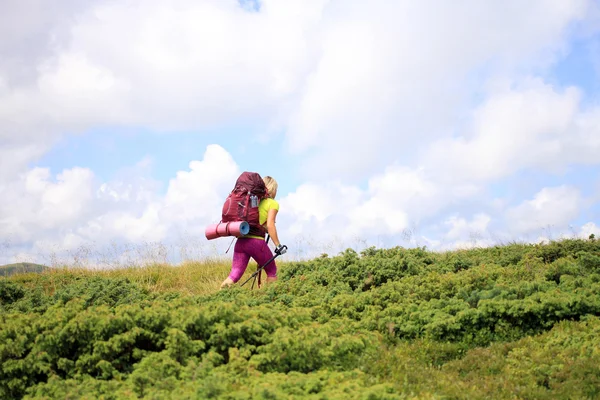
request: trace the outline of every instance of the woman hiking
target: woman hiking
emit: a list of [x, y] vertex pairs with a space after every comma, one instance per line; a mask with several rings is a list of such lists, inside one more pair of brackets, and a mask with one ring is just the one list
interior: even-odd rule
[[[261, 266], [271, 259], [273, 255], [271, 250], [262, 236], [248, 235], [238, 238], [234, 247], [234, 251], [232, 265], [230, 274], [222, 283], [220, 287], [223, 288], [228, 287], [240, 280], [244, 273], [251, 257]], [[266, 197], [260, 201], [258, 208], [259, 210], [259, 222], [261, 226], [266, 227], [266, 230], [276, 247], [275, 253], [280, 254], [284, 254], [287, 248], [281, 245], [279, 240], [275, 223], [277, 214], [279, 209], [279, 204], [275, 199], [277, 193], [278, 185], [275, 179], [267, 175], [263, 180], [267, 190]], [[277, 281], [277, 267], [274, 259], [267, 265], [263, 268], [267, 275], [267, 283]]]

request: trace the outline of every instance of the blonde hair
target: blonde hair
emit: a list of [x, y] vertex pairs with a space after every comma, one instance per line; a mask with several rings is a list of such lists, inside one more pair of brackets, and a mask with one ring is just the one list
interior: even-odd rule
[[273, 194], [275, 194], [278, 188], [278, 184], [276, 180], [270, 176], [264, 176], [263, 180], [267, 189], [269, 197], [270, 197], [274, 198]]

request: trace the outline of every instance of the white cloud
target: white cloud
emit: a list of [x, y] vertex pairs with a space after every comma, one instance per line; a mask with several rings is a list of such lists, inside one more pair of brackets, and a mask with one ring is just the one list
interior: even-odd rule
[[[566, 45], [563, 34], [570, 23], [584, 17], [589, 2], [579, 0], [566, 2], [491, 2], [442, 4], [377, 1], [370, 2], [368, 9], [353, 1], [324, 15], [322, 55], [304, 90], [297, 109], [293, 112], [288, 133], [291, 148], [300, 151], [309, 149], [316, 153], [310, 163], [306, 173], [316, 176], [327, 174], [365, 177], [393, 161], [411, 157], [425, 139], [446, 135], [451, 126], [459, 126], [477, 94], [479, 85], [491, 76], [518, 76], [525, 71], [549, 65]], [[533, 17], [538, 23], [530, 24]]]
[[[312, 28], [319, 20], [325, 1], [286, 2], [264, 1], [260, 13], [246, 12], [233, 0], [180, 1], [173, 3], [138, 1], [123, 3], [104, 1], [88, 2], [86, 6], [63, 4], [65, 9], [49, 10], [40, 2], [28, 0], [30, 9], [13, 2], [0, 4], [0, 14], [10, 32], [0, 37], [0, 56], [4, 54], [16, 62], [0, 66], [0, 137], [3, 149], [8, 146], [24, 155], [17, 168], [23, 171], [27, 164], [49, 149], [56, 139], [68, 132], [75, 133], [97, 126], [144, 126], [154, 130], [203, 129], [219, 124], [265, 120], [272, 117], [275, 124], [277, 111], [298, 88], [310, 65], [309, 56], [315, 50], [309, 45]], [[13, 66], [35, 65], [26, 78], [15, 79]], [[40, 151], [26, 151], [32, 140], [39, 146]], [[55, 42], [47, 43], [47, 37], [59, 32]], [[26, 49], [32, 54], [18, 53], [19, 49]], [[16, 38], [20, 47], [10, 45]], [[35, 46], [29, 46], [28, 40], [35, 40]], [[11, 21], [24, 21], [22, 26]]]
[[0, 204], [0, 239], [6, 239], [11, 237], [20, 242], [32, 240], [38, 234], [43, 234], [53, 230], [60, 231], [77, 223], [89, 212], [91, 205], [90, 201], [92, 197], [93, 174], [90, 170], [81, 168], [68, 169], [57, 175], [55, 181], [51, 180], [50, 171], [46, 168], [34, 168], [9, 184], [3, 186], [3, 200]]
[[426, 156], [424, 162], [428, 167], [437, 171], [448, 180], [462, 181], [488, 182], [509, 176], [518, 171], [530, 167], [551, 172], [561, 172], [569, 165], [574, 163], [591, 164], [600, 162], [600, 127], [600, 109], [594, 108], [587, 111], [579, 111], [580, 93], [576, 88], [569, 88], [560, 94], [551, 86], [535, 79], [524, 81], [519, 88], [496, 88], [485, 103], [475, 111], [472, 126], [466, 135], [455, 139], [445, 139], [435, 142]]
[[[219, 220], [223, 203], [240, 172], [236, 164], [228, 152], [218, 145], [209, 145], [206, 150], [201, 161], [190, 161], [189, 170], [177, 172], [175, 177], [171, 179], [165, 194], [161, 196], [154, 192], [133, 190], [141, 195], [128, 197], [124, 196], [131, 191], [130, 187], [121, 183], [112, 186], [110, 196], [125, 204], [121, 206], [114, 204], [104, 213], [90, 220], [81, 231], [89, 239], [93, 238], [93, 232], [103, 235], [105, 244], [111, 238], [119, 237], [129, 242], [138, 243], [145, 241], [158, 241], [171, 242], [185, 233], [203, 238], [205, 226]], [[136, 203], [135, 207], [126, 207], [131, 202]], [[149, 189], [157, 190], [152, 185]]]
[[487, 231], [488, 225], [491, 221], [491, 217], [482, 213], [474, 216], [473, 220], [469, 222], [466, 219], [455, 216], [448, 218], [444, 223], [451, 228], [445, 236], [449, 239], [458, 239], [467, 235], [474, 237], [478, 237], [483, 233]]
[[[97, 182], [91, 170], [80, 168], [67, 169], [53, 178], [48, 168], [35, 168], [21, 175], [3, 188], [4, 197], [0, 207], [0, 242], [10, 242], [16, 249], [30, 244], [35, 251], [42, 253], [71, 251], [81, 246], [93, 245], [101, 249], [115, 240], [136, 244], [147, 242], [170, 242], [185, 233], [203, 238], [205, 226], [220, 219], [222, 204], [239, 174], [238, 167], [229, 154], [218, 145], [207, 146], [203, 160], [190, 162], [190, 171], [179, 171], [171, 181], [165, 195], [160, 195], [154, 182], [140, 178], [127, 181]], [[142, 162], [134, 171], [141, 172], [147, 162]]]
[[594, 235], [596, 239], [600, 239], [600, 228], [596, 224], [592, 222], [588, 222], [581, 227], [579, 236], [586, 239], [590, 237], [591, 234], [595, 234]]
[[241, 172], [229, 153], [217, 145], [209, 145], [205, 153], [203, 161], [190, 161], [190, 171], [179, 171], [176, 177], [170, 181], [168, 189], [159, 212], [161, 220], [167, 221], [171, 224], [183, 227], [197, 234], [203, 234], [206, 224], [219, 222], [224, 201], [226, 196], [233, 188], [235, 181]]
[[[71, 250], [91, 241], [104, 245], [115, 239], [134, 242], [171, 240], [182, 233], [202, 237], [205, 224], [219, 220], [221, 204], [240, 170], [230, 154], [220, 146], [209, 146], [201, 161], [191, 161], [187, 170], [177, 172], [163, 194], [141, 165], [134, 173], [106, 182], [98, 182], [91, 170], [73, 167], [54, 177], [48, 169], [27, 167], [62, 136], [101, 126], [139, 126], [155, 130], [202, 130], [232, 124], [264, 127], [263, 141], [283, 132], [290, 152], [304, 159], [297, 173], [307, 181], [282, 198], [280, 220], [285, 241], [304, 236], [314, 242], [393, 241], [422, 224], [424, 229], [444, 229], [443, 242], [427, 233], [414, 235], [436, 247], [474, 242], [467, 236], [474, 231], [487, 231], [506, 210], [506, 198], [491, 199], [486, 186], [527, 168], [555, 172], [574, 164], [600, 164], [600, 108], [582, 106], [583, 89], [554, 87], [540, 78], [568, 50], [573, 25], [599, 10], [592, 0], [476, 2], [404, 2], [343, 0], [262, 0], [260, 12], [248, 12], [233, 0], [128, 1], [62, 2], [62, 10], [33, 0], [0, 4], [0, 51], [0, 191], [0, 238], [41, 250], [63, 246]], [[533, 231], [544, 225], [565, 225], [588, 205], [573, 188], [543, 188], [535, 198], [507, 211], [507, 219], [520, 234]], [[474, 205], [474, 210], [459, 209], [461, 204]], [[442, 228], [431, 219], [448, 222]]]
[[356, 187], [347, 187], [338, 183], [325, 186], [310, 183], [304, 184], [297, 188], [295, 192], [289, 194], [281, 201], [288, 210], [288, 213], [298, 220], [308, 220], [313, 219], [318, 222], [322, 222], [334, 213], [346, 213], [354, 208], [359, 202], [363, 196], [362, 192]]
[[39, 175], [27, 180], [27, 185], [28, 193], [33, 194], [41, 194], [41, 200], [38, 218], [41, 226], [45, 228], [54, 228], [62, 224], [75, 222], [83, 215], [84, 215], [92, 197], [92, 184], [93, 174], [90, 170], [81, 168], [74, 168], [57, 175], [57, 183], [47, 183], [46, 181], [49, 177], [48, 170], [44, 170], [41, 174], [37, 174], [38, 169], [32, 171], [32, 174]]
[[0, 76], [4, 72], [8, 85], [13, 86], [28, 85], [37, 74], [36, 67], [47, 57], [51, 56], [56, 50], [64, 47], [69, 40], [69, 31], [74, 22], [74, 17], [96, 2], [92, 0], [81, 1], [75, 0], [64, 0], [59, 3], [49, 3], [43, 0], [4, 0], [0, 5]]
[[160, 219], [159, 214], [159, 205], [150, 203], [140, 215], [138, 215], [123, 211], [108, 212], [93, 219], [87, 223], [88, 224], [77, 231], [88, 240], [94, 238], [94, 230], [101, 245], [108, 243], [108, 239], [113, 238], [120, 238], [126, 242], [137, 243], [141, 243], [147, 241], [153, 242], [164, 241], [167, 237], [167, 230], [168, 222]]
[[[472, 185], [444, 185], [422, 171], [399, 166], [392, 166], [369, 179], [366, 190], [353, 185], [313, 183], [302, 185], [295, 191], [280, 199], [281, 206], [278, 222], [281, 230], [280, 237], [282, 241], [288, 241], [297, 247], [302, 246], [301, 254], [317, 254], [323, 251], [330, 253], [332, 247], [339, 250], [349, 247], [372, 245], [378, 246], [398, 244], [399, 240], [411, 245], [435, 244], [435, 240], [426, 239], [419, 231], [422, 222], [437, 215], [452, 203], [481, 196], [480, 189]], [[482, 220], [477, 219], [469, 225], [476, 229], [485, 229]]]
[[526, 233], [550, 227], [556, 230], [560, 230], [566, 228], [570, 222], [580, 214], [582, 208], [583, 202], [581, 195], [578, 189], [564, 185], [562, 186], [542, 189], [535, 195], [533, 199], [528, 200], [517, 206], [507, 210], [506, 217], [508, 221], [508, 225], [515, 231], [519, 233]]
[[[482, 2], [448, 3], [372, 1], [368, 6], [358, 0], [262, 1], [260, 12], [246, 12], [235, 0], [183, 0], [173, 3], [155, 1], [67, 3], [57, 10], [29, 0], [29, 9], [12, 2], [2, 5], [8, 28], [22, 46], [11, 46], [12, 34], [0, 42], [14, 59], [36, 65], [35, 74], [25, 83], [11, 79], [14, 68], [0, 66], [0, 87], [0, 136], [24, 147], [34, 137], [45, 150], [63, 133], [82, 131], [97, 125], [145, 126], [155, 130], [196, 129], [237, 121], [256, 122], [287, 131], [291, 150], [314, 152], [314, 160], [305, 171], [315, 177], [337, 174], [359, 174], [365, 177], [394, 161], [411, 155], [413, 147], [423, 138], [443, 135], [471, 105], [475, 87], [488, 77], [548, 66], [566, 47], [566, 30], [572, 22], [584, 19], [594, 3], [589, 0]], [[18, 53], [18, 49], [27, 47], [32, 54]], [[23, 27], [13, 24], [25, 17]], [[37, 46], [24, 46], [31, 39]]]
[[[189, 169], [177, 172], [162, 195], [154, 182], [141, 179], [126, 181], [97, 182], [89, 170], [77, 168], [64, 171], [53, 178], [48, 169], [36, 168], [21, 176], [9, 187], [11, 195], [0, 209], [0, 229], [3, 243], [9, 241], [22, 257], [40, 255], [64, 262], [88, 262], [95, 265], [129, 264], [143, 259], [162, 260], [167, 255], [184, 258], [221, 252], [230, 240], [222, 239], [209, 242], [204, 239], [204, 227], [220, 219], [222, 204], [241, 171], [229, 153], [219, 145], [209, 145], [201, 160], [190, 162]], [[495, 216], [479, 211], [468, 218], [448, 205], [478, 199], [481, 204], [485, 199], [477, 186], [455, 189], [426, 175], [424, 171], [394, 166], [371, 178], [365, 190], [353, 185], [307, 183], [279, 199], [281, 206], [278, 222], [280, 240], [290, 247], [290, 258], [315, 256], [323, 252], [333, 254], [348, 247], [361, 248], [369, 246], [426, 245], [435, 251], [498, 244], [491, 225], [502, 225], [502, 214]], [[534, 234], [551, 225], [555, 232], [565, 231], [568, 225], [588, 205], [577, 190], [571, 187], [544, 188], [530, 200], [507, 210], [505, 204], [493, 205], [492, 212], [506, 210], [506, 223], [501, 232], [522, 235]], [[143, 161], [132, 170], [142, 175], [149, 162]], [[590, 223], [581, 228], [581, 234], [585, 235], [598, 228]], [[440, 225], [430, 221], [444, 219]]]

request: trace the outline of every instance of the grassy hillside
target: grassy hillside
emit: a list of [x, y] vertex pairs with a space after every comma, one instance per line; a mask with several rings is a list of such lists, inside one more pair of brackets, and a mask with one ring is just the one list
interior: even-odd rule
[[26, 273], [39, 273], [44, 271], [48, 269], [48, 267], [43, 265], [33, 263], [21, 262], [22, 263], [17, 263], [0, 266], [0, 277], [5, 277], [10, 276], [15, 274]]
[[0, 398], [209, 399], [515, 399], [600, 398], [600, 242], [595, 240], [569, 240], [542, 245], [514, 245], [437, 254], [423, 249], [368, 249], [359, 254], [350, 249], [334, 257], [325, 256], [306, 262], [281, 264], [279, 282], [259, 290], [249, 290], [250, 285], [219, 291], [217, 286], [228, 273], [227, 263], [201, 263], [99, 272], [80, 270], [52, 270], [0, 280]]

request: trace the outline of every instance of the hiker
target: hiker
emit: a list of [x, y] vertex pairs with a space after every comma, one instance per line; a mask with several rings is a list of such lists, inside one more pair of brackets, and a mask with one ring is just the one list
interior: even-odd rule
[[[240, 280], [247, 267], [251, 256], [261, 267], [274, 256], [266, 241], [264, 236], [254, 235], [251, 233], [243, 237], [238, 238], [234, 247], [234, 251], [231, 271], [229, 275], [221, 284], [221, 288], [228, 287]], [[279, 240], [276, 227], [276, 218], [279, 208], [279, 204], [275, 199], [277, 192], [278, 185], [275, 179], [267, 175], [263, 180], [267, 190], [266, 197], [260, 201], [258, 206], [259, 214], [259, 222], [262, 227], [266, 227], [266, 231], [276, 247], [275, 254], [285, 254], [287, 247], [282, 245]], [[267, 277], [267, 283], [277, 281], [277, 267], [274, 260], [264, 267]]]

